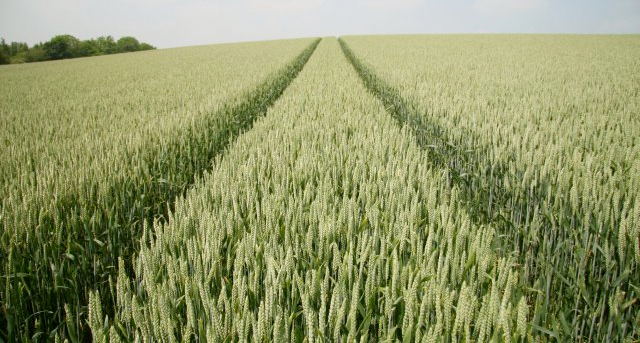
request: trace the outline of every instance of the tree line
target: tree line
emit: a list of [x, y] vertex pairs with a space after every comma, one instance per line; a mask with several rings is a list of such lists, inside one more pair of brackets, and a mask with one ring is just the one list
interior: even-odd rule
[[5, 42], [4, 38], [0, 40], [0, 64], [21, 63], [63, 59], [103, 55], [146, 50], [156, 49], [155, 47], [147, 43], [139, 42], [136, 38], [129, 36], [122, 37], [116, 41], [112, 36], [102, 36], [94, 39], [80, 40], [71, 35], [58, 35], [46, 42], [36, 44], [30, 48], [27, 43], [19, 42], [12, 42], [8, 44]]

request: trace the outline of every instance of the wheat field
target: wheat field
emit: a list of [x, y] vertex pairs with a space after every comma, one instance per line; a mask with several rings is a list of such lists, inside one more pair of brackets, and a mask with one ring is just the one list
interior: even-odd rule
[[504, 35], [417, 35], [413, 36], [348, 36], [192, 47], [0, 68], [1, 177], [0, 258], [4, 287], [0, 294], [0, 340], [5, 341], [187, 342], [339, 342], [640, 341], [640, 116], [640, 36]]

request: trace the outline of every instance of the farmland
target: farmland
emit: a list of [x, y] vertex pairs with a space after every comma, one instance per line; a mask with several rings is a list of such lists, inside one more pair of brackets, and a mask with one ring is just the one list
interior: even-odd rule
[[31, 340], [39, 333], [59, 332], [70, 338], [86, 335], [86, 307], [89, 289], [103, 289], [106, 296], [118, 257], [130, 259], [138, 244], [143, 222], [167, 216], [169, 202], [185, 191], [232, 138], [248, 128], [255, 116], [263, 112], [301, 67], [311, 51], [302, 52], [313, 40], [302, 40], [191, 48], [96, 58], [31, 65], [10, 66], [2, 69], [2, 121], [4, 146], [2, 150], [2, 266], [5, 288], [3, 295], [3, 336]]
[[640, 38], [636, 36], [357, 36], [250, 43], [196, 47], [0, 68], [0, 103], [1, 246], [0, 338], [9, 341], [85, 340], [106, 341], [479, 341], [615, 341], [640, 339], [640, 116]]
[[[610, 341], [612, 336], [623, 335], [638, 326], [640, 308], [637, 303], [640, 281], [638, 266], [640, 259], [640, 143], [638, 134], [640, 127], [640, 75], [636, 58], [640, 53], [637, 36], [607, 37], [560, 36], [556, 37], [485, 37], [461, 36], [449, 39], [437, 37], [404, 37], [377, 39], [373, 42], [370, 37], [346, 39], [356, 54], [380, 79], [370, 81], [378, 92], [390, 87], [396, 94], [380, 96], [392, 104], [398, 120], [410, 126], [423, 145], [432, 152], [434, 163], [447, 171], [460, 189], [466, 206], [478, 224], [492, 224], [501, 237], [494, 249], [516, 258], [522, 287], [529, 289], [528, 300], [533, 308], [532, 328], [558, 339], [581, 337], [590, 341]], [[425, 64], [415, 64], [417, 60], [430, 61]]]

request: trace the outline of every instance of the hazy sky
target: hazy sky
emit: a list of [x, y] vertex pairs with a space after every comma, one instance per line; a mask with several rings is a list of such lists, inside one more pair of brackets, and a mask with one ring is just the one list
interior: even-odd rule
[[337, 36], [349, 34], [410, 33], [640, 33], [640, 0], [394, 0], [208, 0], [0, 0], [0, 36], [9, 41], [24, 41], [30, 45], [47, 40], [57, 34], [71, 34], [82, 40], [110, 34], [116, 38], [125, 35], [130, 35], [161, 48], [227, 42], [313, 36]]

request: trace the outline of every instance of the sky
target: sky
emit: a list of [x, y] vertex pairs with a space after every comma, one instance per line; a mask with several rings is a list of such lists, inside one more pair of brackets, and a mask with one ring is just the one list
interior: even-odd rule
[[307, 37], [338, 36], [353, 34], [450, 33], [573, 33], [592, 34], [615, 33], [640, 33], [640, 0], [343, 0], [77, 0], [0, 0], [0, 36], [7, 41], [18, 41], [33, 44], [46, 41], [58, 34], [70, 34], [80, 39], [86, 39], [109, 35], [114, 37], [131, 36], [161, 48], [232, 42]]

